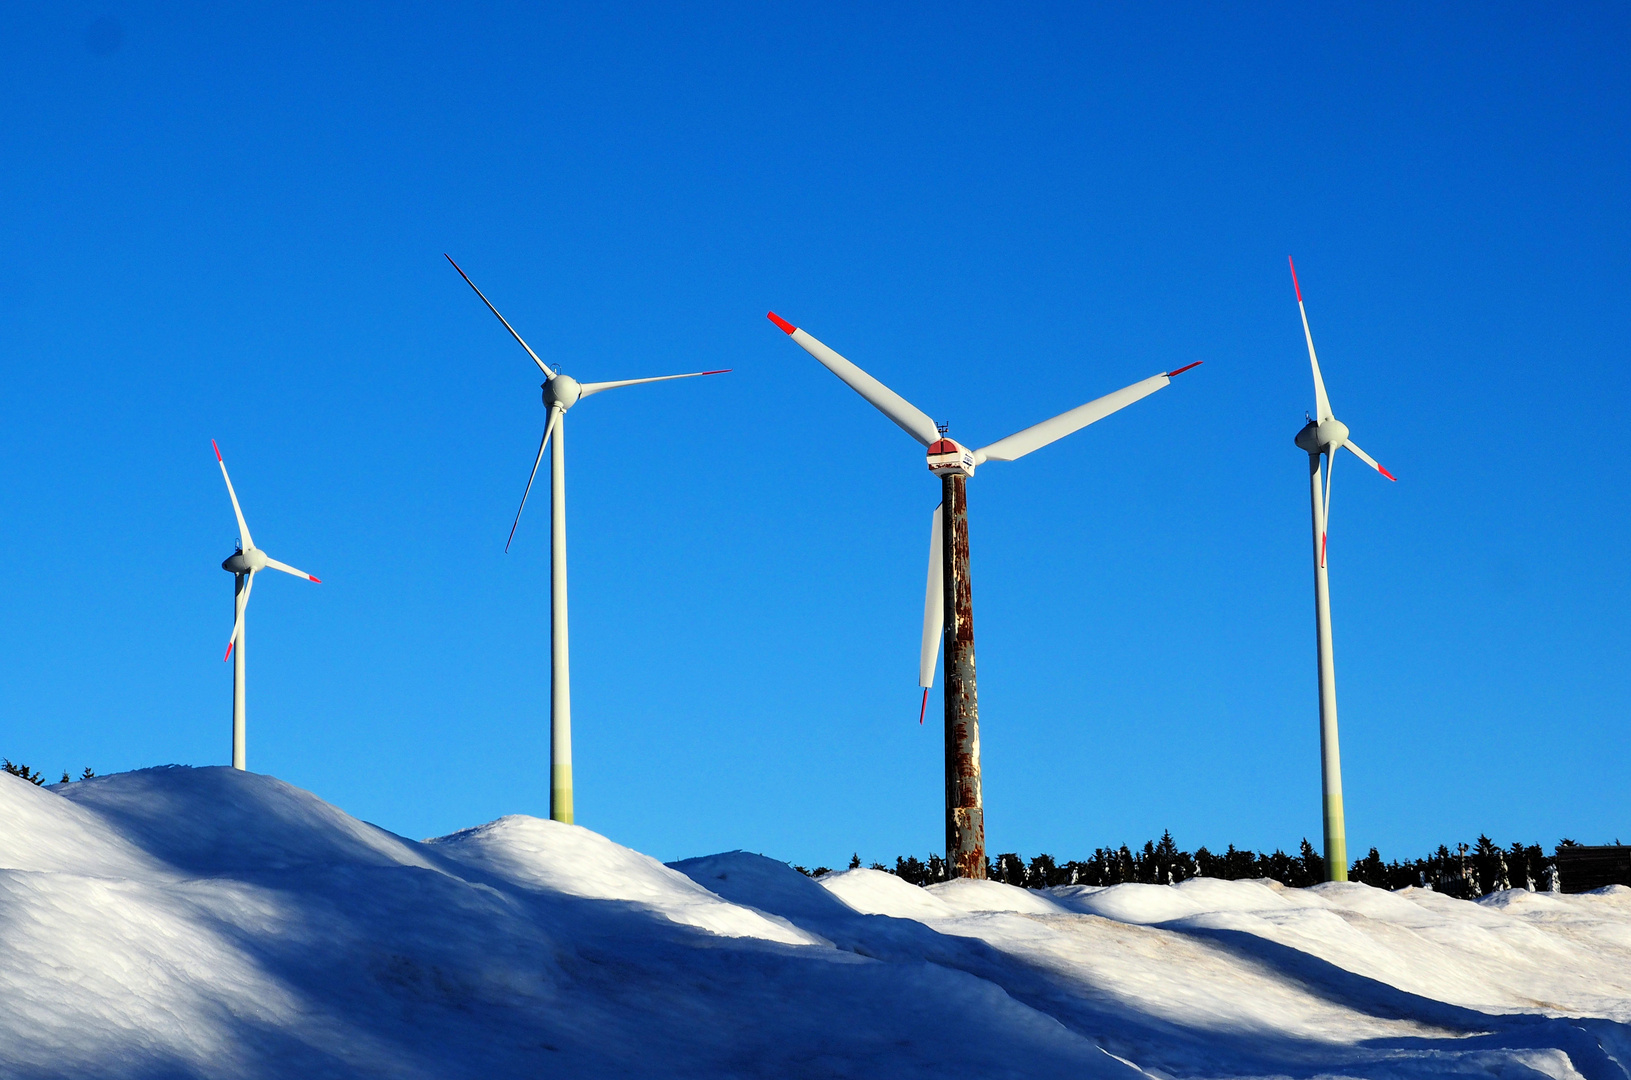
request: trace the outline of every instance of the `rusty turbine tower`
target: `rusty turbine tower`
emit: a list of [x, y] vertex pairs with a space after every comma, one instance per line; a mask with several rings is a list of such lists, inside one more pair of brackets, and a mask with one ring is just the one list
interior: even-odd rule
[[940, 645], [944, 641], [946, 678], [944, 683], [946, 858], [951, 876], [986, 878], [986, 867], [967, 517], [966, 481], [985, 461], [1013, 461], [1091, 424], [1167, 386], [1171, 378], [1198, 365], [1200, 361], [1153, 376], [973, 451], [947, 436], [945, 428], [834, 350], [771, 312], [767, 317], [816, 359], [926, 448], [928, 469], [942, 480], [942, 501], [933, 514], [920, 665], [920, 723], [924, 714]]

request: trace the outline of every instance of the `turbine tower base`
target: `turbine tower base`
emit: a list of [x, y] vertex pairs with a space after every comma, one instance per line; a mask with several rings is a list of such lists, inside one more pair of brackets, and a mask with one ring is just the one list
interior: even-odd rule
[[943, 488], [943, 575], [945, 623], [944, 650], [946, 827], [946, 859], [951, 877], [988, 878], [983, 813], [978, 713], [967, 522], [966, 474], [948, 473], [941, 476]]

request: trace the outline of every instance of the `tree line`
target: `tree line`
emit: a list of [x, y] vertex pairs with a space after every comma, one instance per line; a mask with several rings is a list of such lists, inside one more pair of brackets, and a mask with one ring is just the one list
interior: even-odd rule
[[[14, 763], [8, 758], [0, 758], [0, 771], [20, 778], [37, 786], [42, 786], [45, 782], [44, 777], [38, 770], [34, 770], [25, 764]], [[81, 780], [92, 778], [96, 775], [88, 765], [79, 777], [72, 777], [65, 769], [59, 782], [67, 783], [76, 779]]]
[[[1016, 886], [1036, 889], [1069, 885], [1106, 886], [1127, 883], [1173, 885], [1199, 876], [1229, 880], [1268, 878], [1290, 887], [1306, 887], [1324, 881], [1324, 858], [1305, 837], [1294, 856], [1279, 849], [1268, 853], [1230, 846], [1218, 853], [1203, 846], [1191, 852], [1179, 848], [1167, 830], [1159, 841], [1148, 841], [1141, 847], [1097, 848], [1089, 859], [1061, 861], [1046, 853], [1027, 860], [1010, 851], [987, 859], [988, 878]], [[1349, 880], [1391, 890], [1417, 886], [1468, 899], [1513, 887], [1546, 892], [1556, 887], [1555, 855], [1548, 856], [1541, 845], [1515, 842], [1504, 848], [1484, 834], [1473, 844], [1442, 845], [1424, 858], [1384, 861], [1376, 847], [1349, 867]], [[920, 887], [949, 879], [947, 862], [936, 853], [923, 860], [913, 856], [897, 857], [893, 868], [874, 861], [870, 868], [889, 872]], [[814, 877], [830, 871], [828, 867], [794, 868]], [[849, 861], [851, 869], [862, 866], [858, 853]], [[1576, 846], [1575, 840], [1562, 839], [1556, 847]]]

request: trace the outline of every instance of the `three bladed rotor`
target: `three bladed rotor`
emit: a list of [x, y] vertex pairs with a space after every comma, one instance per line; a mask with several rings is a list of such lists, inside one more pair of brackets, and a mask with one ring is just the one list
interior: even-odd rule
[[557, 368], [552, 370], [527, 343], [450, 256], [444, 253], [447, 260], [527, 353], [547, 378], [541, 388], [543, 401], [549, 414], [533, 466], [505, 546], [508, 551], [545, 451], [553, 434], [560, 425], [565, 412], [584, 398], [604, 391], [633, 385], [727, 373], [728, 369], [609, 381], [582, 383]]
[[[770, 311], [767, 318], [862, 397], [926, 448], [928, 468], [937, 475], [953, 473], [971, 477], [978, 466], [987, 461], [1014, 461], [1102, 419], [1165, 387], [1175, 376], [1200, 365], [1200, 361], [1157, 374], [989, 444], [973, 450], [952, 439], [921, 410], [813, 336]], [[924, 693], [919, 722], [926, 707], [928, 689], [932, 686], [944, 625], [942, 509], [938, 504], [933, 514], [920, 663], [920, 685]]]
[[1392, 481], [1397, 479], [1349, 438], [1350, 430], [1347, 425], [1334, 417], [1318, 361], [1293, 260], [1288, 257], [1311, 366], [1315, 394], [1317, 415], [1312, 417], [1295, 438], [1296, 445], [1312, 457], [1325, 456], [1323, 509], [1320, 557], [1320, 565], [1324, 566], [1330, 507], [1331, 482], [1336, 451], [1345, 448], [1374, 470]]
[[314, 576], [272, 558], [255, 546], [233, 486], [217, 444], [211, 440], [227, 488], [239, 529], [239, 544], [237, 550], [222, 563], [222, 568], [242, 578], [242, 591], [236, 618], [224, 659], [230, 659], [242, 631], [247, 606], [255, 575], [263, 569], [273, 569], [320, 584]]

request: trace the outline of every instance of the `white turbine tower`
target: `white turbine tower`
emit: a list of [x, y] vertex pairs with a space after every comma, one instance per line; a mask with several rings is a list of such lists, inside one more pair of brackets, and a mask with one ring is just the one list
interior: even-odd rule
[[725, 373], [729, 369], [584, 384], [559, 371], [549, 368], [448, 255], [443, 254], [547, 377], [542, 387], [543, 401], [549, 412], [537, 456], [506, 544], [508, 550], [546, 447], [554, 435], [551, 477], [551, 570], [551, 819], [571, 824], [574, 820], [573, 805], [567, 587], [564, 436], [564, 413], [583, 398], [599, 392], [631, 385]]
[[982, 462], [1016, 460], [1115, 412], [1168, 385], [1172, 377], [1199, 365], [1200, 361], [1146, 379], [973, 451], [946, 436], [946, 429], [825, 344], [771, 312], [767, 318], [871, 404], [927, 448], [927, 468], [942, 480], [942, 500], [933, 515], [920, 661], [921, 723], [942, 637], [945, 651], [945, 733], [946, 857], [951, 876], [985, 878], [986, 870], [967, 522], [966, 480]]
[[[1328, 881], [1347, 881], [1348, 871], [1342, 790], [1327, 563], [1327, 536], [1331, 481], [1336, 451], [1344, 447], [1390, 481], [1397, 479], [1348, 438], [1350, 429], [1333, 415], [1322, 378], [1294, 266], [1288, 256], [1312, 370], [1317, 413], [1295, 437], [1295, 444], [1309, 454], [1315, 593], [1321, 751], [1325, 874]], [[1325, 457], [1323, 484], [1321, 474], [1321, 455]]]
[[222, 563], [222, 568], [235, 575], [235, 622], [224, 659], [232, 659], [234, 654], [232, 764], [235, 769], [246, 770], [245, 615], [255, 575], [263, 569], [270, 568], [315, 582], [320, 582], [314, 576], [271, 558], [255, 546], [218, 447], [212, 439], [212, 444], [225, 481], [239, 529], [238, 549]]

